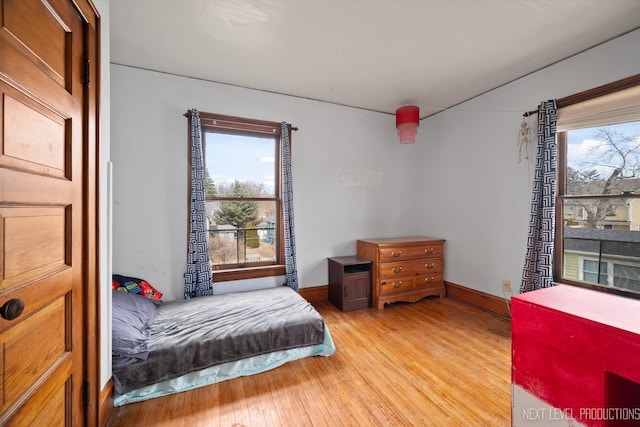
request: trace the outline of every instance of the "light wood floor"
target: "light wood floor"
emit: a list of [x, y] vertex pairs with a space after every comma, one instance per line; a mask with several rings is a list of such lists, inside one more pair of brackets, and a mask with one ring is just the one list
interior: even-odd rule
[[507, 426], [510, 422], [510, 322], [451, 299], [429, 298], [413, 304], [397, 303], [379, 311], [374, 308], [343, 313], [328, 303], [315, 304], [324, 317], [337, 348], [336, 354], [329, 357], [314, 357], [292, 362], [266, 373], [232, 380], [183, 393], [116, 408], [112, 420], [112, 426], [252, 426]]

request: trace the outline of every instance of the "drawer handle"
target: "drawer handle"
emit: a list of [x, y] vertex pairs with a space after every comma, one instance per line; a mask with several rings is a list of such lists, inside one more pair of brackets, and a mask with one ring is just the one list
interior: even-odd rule
[[431, 264], [425, 264], [425, 268], [429, 269], [433, 269], [435, 266], [435, 264], [433, 263], [429, 263]]
[[396, 251], [392, 252], [392, 257], [396, 257], [396, 258], [401, 256], [402, 252], [403, 251], [394, 252]]
[[436, 250], [432, 247], [428, 249], [425, 249], [424, 252], [428, 254], [433, 254], [435, 251]]
[[343, 295], [344, 293], [344, 298], [347, 298], [348, 296], [348, 287], [346, 286], [345, 285], [344, 290]]
[[393, 282], [393, 287], [396, 288], [396, 289], [401, 287], [403, 283], [402, 281], [398, 282]]
[[425, 280], [426, 282], [430, 282], [435, 280], [435, 277], [431, 276], [433, 277], [428, 278], [430, 277], [426, 277]]
[[403, 267], [394, 267], [393, 269], [393, 273], [401, 273], [403, 269]]

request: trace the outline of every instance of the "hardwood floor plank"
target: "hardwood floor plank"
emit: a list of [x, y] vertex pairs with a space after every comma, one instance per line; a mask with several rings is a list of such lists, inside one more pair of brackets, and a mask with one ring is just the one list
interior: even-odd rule
[[115, 408], [111, 426], [266, 426], [413, 426], [418, 425], [441, 426], [508, 426], [510, 422], [510, 397], [511, 393], [510, 366], [510, 324], [508, 320], [474, 308], [452, 299], [428, 298], [413, 304], [397, 303], [386, 306], [384, 310], [368, 309], [343, 313], [328, 303], [316, 303], [316, 307], [325, 319], [337, 348], [334, 356], [306, 358], [258, 375], [227, 381], [187, 392]]

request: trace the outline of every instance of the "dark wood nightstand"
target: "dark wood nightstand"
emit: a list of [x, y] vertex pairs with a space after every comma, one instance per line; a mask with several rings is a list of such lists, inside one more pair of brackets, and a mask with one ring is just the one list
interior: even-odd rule
[[355, 256], [342, 256], [336, 257], [328, 258], [329, 272], [329, 301], [343, 312], [366, 308], [370, 307], [371, 281], [371, 274], [372, 262]]

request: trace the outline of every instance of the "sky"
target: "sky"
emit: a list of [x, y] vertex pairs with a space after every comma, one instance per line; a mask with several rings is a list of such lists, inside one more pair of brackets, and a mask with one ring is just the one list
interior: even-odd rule
[[567, 164], [574, 169], [581, 170], [585, 170], [596, 169], [600, 174], [602, 178], [608, 177], [612, 171], [611, 168], [600, 166], [595, 166], [591, 163], [603, 163], [600, 158], [601, 155], [606, 146], [603, 142], [595, 139], [594, 136], [598, 129], [605, 128], [614, 130], [625, 135], [637, 135], [632, 147], [636, 153], [636, 158], [640, 158], [640, 121], [606, 126], [600, 126], [593, 128], [589, 128], [572, 130], [567, 132]]
[[273, 195], [275, 179], [275, 138], [263, 138], [251, 137], [214, 133], [206, 133], [205, 139], [206, 145], [205, 160], [208, 171], [216, 186], [222, 183], [231, 183], [236, 179], [240, 181], [250, 181], [263, 184], [268, 191]]

